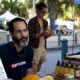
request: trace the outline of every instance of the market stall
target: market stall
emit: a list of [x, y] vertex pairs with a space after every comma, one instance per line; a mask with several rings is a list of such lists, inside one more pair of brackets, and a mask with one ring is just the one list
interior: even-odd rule
[[80, 61], [80, 54], [76, 54], [74, 55], [66, 56], [67, 61], [68, 60], [75, 61]]
[[8, 11], [6, 11], [6, 12], [1, 15], [0, 14], [0, 19], [4, 19], [5, 21], [9, 21], [16, 17], [18, 17], [14, 15]]

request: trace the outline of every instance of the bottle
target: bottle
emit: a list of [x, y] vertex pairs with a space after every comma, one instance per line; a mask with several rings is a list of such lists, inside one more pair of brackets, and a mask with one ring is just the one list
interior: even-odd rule
[[79, 63], [79, 80], [80, 80], [80, 61]]
[[68, 68], [69, 67], [70, 69], [71, 65], [71, 60], [69, 60]]
[[61, 66], [60, 74], [60, 78], [64, 78], [64, 67], [65, 69], [64, 65], [64, 61], [62, 61]]
[[79, 79], [79, 64], [76, 62], [75, 74], [75, 78], [78, 79]]
[[56, 75], [56, 77], [59, 77], [60, 69], [61, 67], [60, 60], [58, 60], [57, 63], [55, 71]]
[[76, 61], [73, 62], [74, 66], [74, 70], [76, 67]]
[[71, 65], [69, 69], [69, 74], [73, 74], [74, 76], [74, 64], [72, 60]]
[[67, 60], [64, 60], [64, 68], [67, 62]]
[[69, 62], [67, 61], [65, 65], [64, 72], [64, 74], [68, 74], [69, 67], [68, 66]]

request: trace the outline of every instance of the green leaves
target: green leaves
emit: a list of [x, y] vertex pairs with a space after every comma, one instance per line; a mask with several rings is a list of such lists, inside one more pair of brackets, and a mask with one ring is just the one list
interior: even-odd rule
[[18, 14], [19, 16], [26, 17], [22, 15], [24, 14], [27, 15], [28, 15], [27, 8], [26, 4], [21, 2], [18, 2], [18, 0], [2, 0], [2, 3], [0, 3], [4, 5], [1, 9], [1, 10], [0, 14], [4, 13], [7, 9], [8, 10], [12, 13], [14, 14]]

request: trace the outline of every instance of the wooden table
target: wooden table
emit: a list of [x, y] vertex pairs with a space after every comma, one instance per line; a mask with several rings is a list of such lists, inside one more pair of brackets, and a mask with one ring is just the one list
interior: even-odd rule
[[80, 54], [76, 55], [66, 56], [66, 59], [69, 60], [76, 61], [80, 61]]
[[[55, 73], [52, 73], [47, 75], [53, 76], [54, 80], [64, 80], [66, 79], [56, 77]], [[77, 80], [79, 79], [75, 79], [73, 80]]]

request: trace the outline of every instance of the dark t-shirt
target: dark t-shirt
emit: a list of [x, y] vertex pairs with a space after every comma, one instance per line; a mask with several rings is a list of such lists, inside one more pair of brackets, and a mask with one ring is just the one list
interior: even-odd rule
[[8, 78], [12, 78], [14, 80], [22, 80], [22, 79], [27, 73], [27, 69], [31, 68], [32, 66], [33, 53], [33, 49], [29, 46], [24, 47], [21, 52], [18, 53], [14, 47], [14, 46], [11, 45], [11, 42], [0, 46], [0, 57], [2, 61], [4, 67], [7, 74]]

